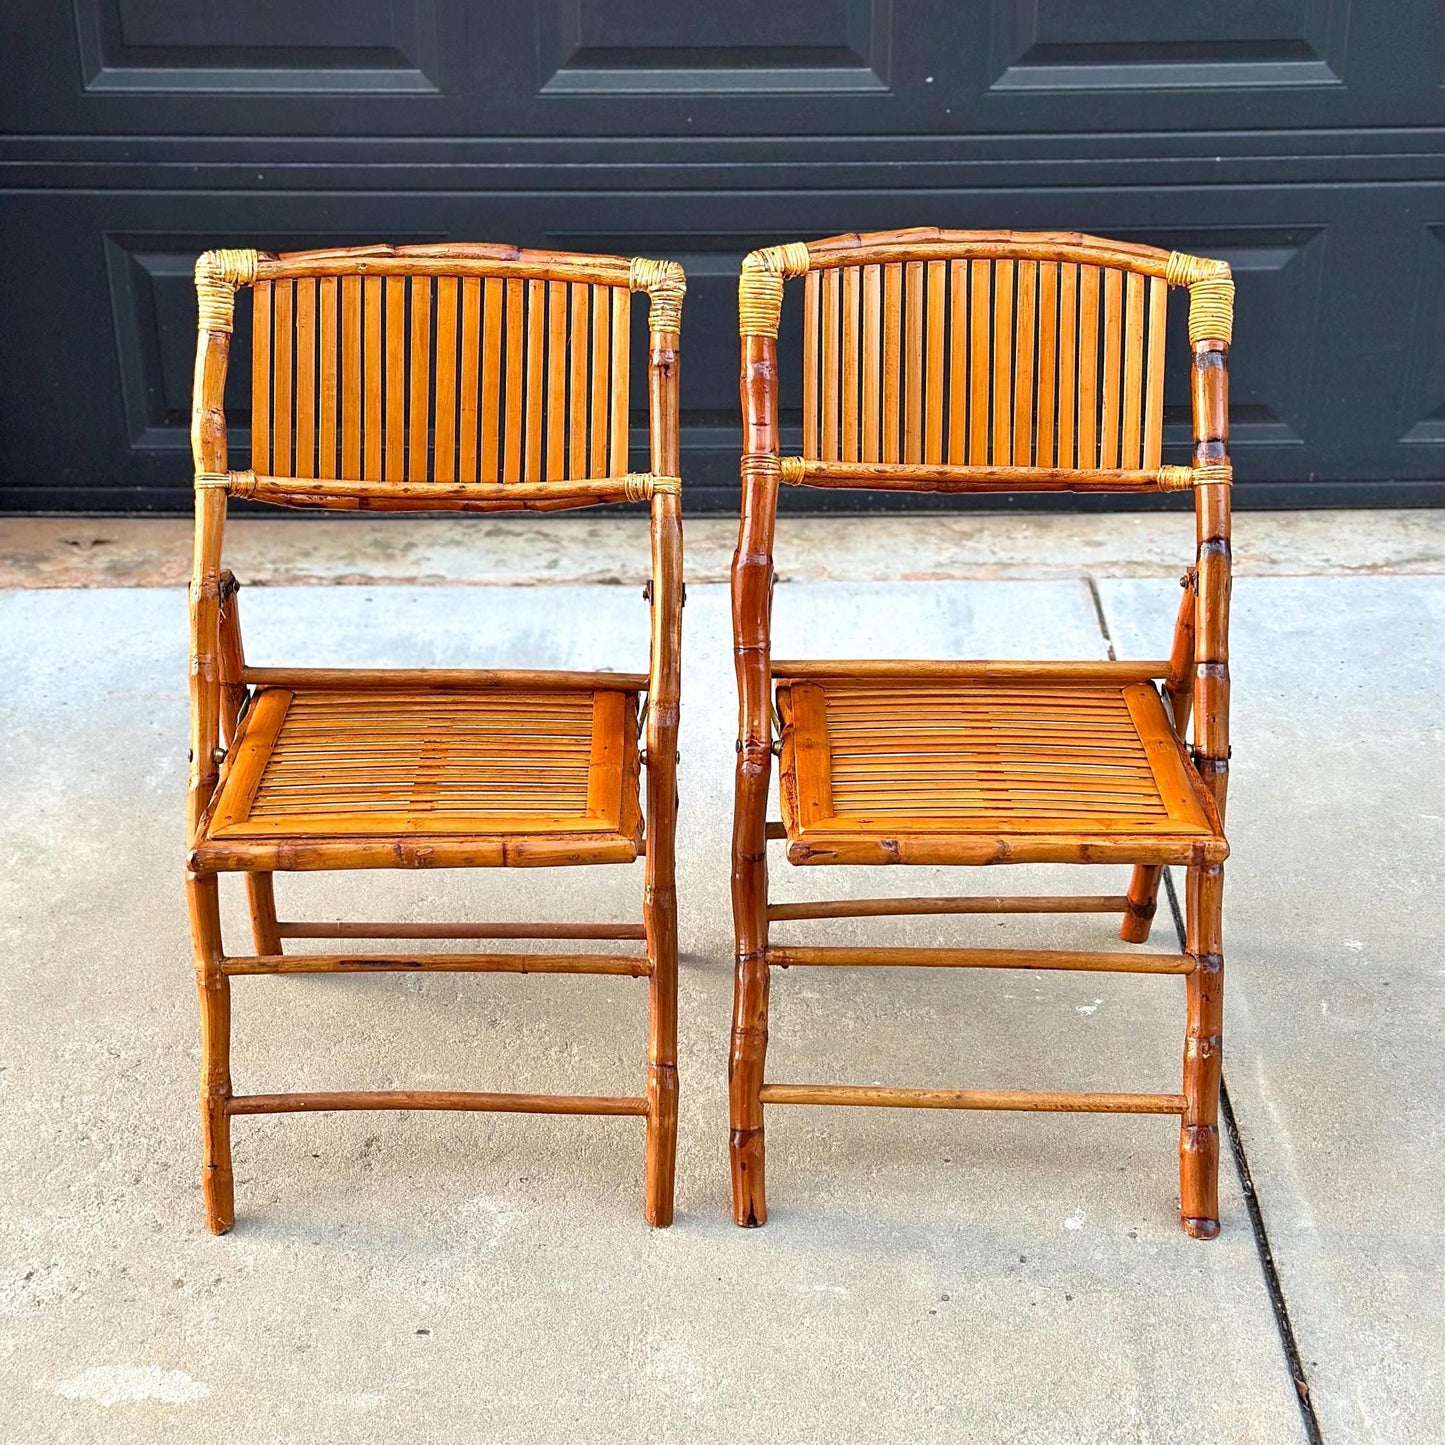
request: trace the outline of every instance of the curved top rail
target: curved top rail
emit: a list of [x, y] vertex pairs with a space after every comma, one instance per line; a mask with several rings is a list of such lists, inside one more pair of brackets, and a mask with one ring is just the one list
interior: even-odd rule
[[806, 242], [810, 266], [821, 267], [921, 260], [975, 259], [1060, 261], [1113, 267], [1165, 278], [1171, 252], [1144, 244], [1116, 241], [1077, 232], [1030, 232], [1007, 230], [956, 230], [933, 227], [917, 227], [881, 232], [847, 234]]

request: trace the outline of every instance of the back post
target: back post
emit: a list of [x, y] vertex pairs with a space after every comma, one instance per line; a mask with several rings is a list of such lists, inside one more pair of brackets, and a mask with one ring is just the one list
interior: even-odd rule
[[[220, 566], [227, 497], [228, 444], [224, 400], [236, 289], [255, 280], [257, 252], [226, 249], [204, 254], [196, 263], [195, 278], [198, 300], [198, 341], [193, 395], [192, 444], [195, 473], [194, 554], [189, 600], [190, 622], [189, 684], [191, 703], [188, 810], [188, 848], [197, 842], [201, 817], [215, 790], [219, 774], [222, 697], [221, 650], [222, 575]], [[201, 1021], [200, 1102], [203, 1154], [203, 1192], [208, 1225], [215, 1234], [229, 1231], [235, 1218], [228, 1107], [232, 1092], [229, 1064], [230, 989], [223, 967], [217, 876], [187, 873], [187, 892]]]
[[[1190, 286], [1189, 332], [1192, 351], [1192, 395], [1197, 546], [1192, 760], [1214, 799], [1222, 823], [1225, 814], [1230, 752], [1229, 608], [1232, 579], [1231, 536], [1231, 466], [1228, 453], [1228, 356], [1232, 335], [1233, 282], [1224, 263], [1196, 261], [1182, 280]], [[1224, 990], [1222, 928], [1223, 865], [1216, 863], [1189, 867], [1186, 882], [1186, 947], [1197, 963], [1187, 978], [1187, 1016], [1183, 1068], [1184, 1109], [1179, 1142], [1182, 1223], [1188, 1234], [1207, 1239], [1218, 1235], [1218, 1111], [1221, 1076]]]
[[[644, 920], [651, 966], [649, 988], [649, 1060], [647, 1080], [646, 1217], [656, 1227], [672, 1223], [678, 1104], [677, 1049], [677, 912], [674, 857], [678, 805], [677, 778], [680, 683], [679, 619], [684, 596], [679, 489], [657, 486], [651, 500], [651, 657], [646, 732], [648, 845], [645, 866]], [[635, 259], [630, 283], [649, 294], [649, 401], [650, 471], [659, 478], [677, 478], [681, 469], [678, 418], [681, 308], [686, 285], [682, 268], [675, 263]]]
[[733, 630], [740, 705], [735, 792], [732, 886], [736, 949], [735, 1005], [729, 1067], [733, 1215], [737, 1224], [753, 1228], [766, 1222], [762, 1088], [766, 1055], [768, 1003], [766, 811], [771, 768], [770, 625], [775, 520], [780, 479], [777, 374], [777, 337], [785, 277], [804, 275], [810, 266], [806, 245], [795, 243], [755, 252], [744, 260], [739, 286], [741, 358], [740, 390], [744, 421], [740, 534], [732, 571]]

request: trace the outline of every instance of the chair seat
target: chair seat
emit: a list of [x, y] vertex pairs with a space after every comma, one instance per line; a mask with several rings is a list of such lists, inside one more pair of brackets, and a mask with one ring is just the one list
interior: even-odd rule
[[1152, 684], [1099, 682], [1042, 673], [1029, 679], [1003, 681], [891, 675], [885, 679], [779, 678], [776, 697], [783, 726], [779, 791], [791, 863], [848, 863], [976, 864], [1043, 861], [1182, 863], [1220, 862], [1228, 851], [1213, 801], [1169, 723], [1161, 697]]
[[632, 861], [643, 850], [637, 693], [597, 689], [537, 690], [276, 686], [257, 691], [224, 768], [191, 863], [198, 871], [366, 867], [495, 866]]

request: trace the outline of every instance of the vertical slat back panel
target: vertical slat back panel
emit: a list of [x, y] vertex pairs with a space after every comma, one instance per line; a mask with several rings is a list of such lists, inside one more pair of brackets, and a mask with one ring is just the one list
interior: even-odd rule
[[821, 273], [810, 270], [805, 279], [804, 288], [803, 418], [802, 455], [811, 459], [820, 458], [820, 417], [818, 401], [818, 382]]
[[923, 409], [924, 397], [924, 266], [922, 262], [908, 262], [905, 267], [904, 378], [904, 406], [905, 410], [903, 462], [916, 464], [922, 461]]
[[347, 479], [361, 477], [363, 396], [362, 367], [362, 277], [348, 276], [341, 281], [342, 318], [341, 362], [342, 366], [342, 455], [340, 476]]
[[433, 474], [437, 481], [456, 481], [458, 299], [459, 283], [457, 277], [440, 277], [437, 282], [435, 396], [434, 410], [435, 428]]
[[992, 389], [993, 395], [990, 461], [994, 466], [1006, 466], [1011, 463], [1012, 447], [1013, 321], [1016, 262], [1005, 259], [995, 263]]
[[310, 479], [315, 476], [316, 434], [316, 285], [314, 278], [300, 278], [296, 283], [295, 306], [295, 476]]
[[859, 352], [861, 328], [861, 278], [857, 267], [849, 267], [842, 270], [841, 407], [841, 454], [843, 460], [856, 461], [860, 459], [859, 438], [861, 411], [859, 388]]
[[[252, 364], [252, 467], [261, 474], [315, 478], [505, 482], [599, 478], [629, 470], [631, 311], [629, 290], [611, 284], [442, 275], [311, 277], [255, 284]], [[862, 361], [856, 323], [848, 339], [849, 371], [855, 378]], [[850, 421], [852, 455], [859, 455], [857, 412]]]
[[609, 408], [610, 366], [610, 314], [609, 287], [593, 286], [589, 288], [592, 313], [590, 451], [589, 474], [596, 477], [607, 476], [607, 444], [610, 421]]
[[330, 479], [338, 476], [337, 442], [338, 436], [338, 416], [341, 389], [338, 380], [338, 303], [340, 284], [335, 277], [326, 277], [319, 280], [318, 457], [317, 476]]
[[548, 282], [546, 395], [545, 406], [546, 428], [546, 480], [562, 479], [566, 474], [566, 403], [558, 405], [558, 399], [565, 396], [566, 377], [567, 283]]
[[503, 282], [501, 278], [489, 277], [483, 281], [482, 312], [483, 337], [480, 358], [481, 380], [479, 481], [494, 482], [500, 480], [500, 464], [502, 413], [500, 391], [503, 369], [502, 337], [503, 333]]
[[385, 288], [385, 404], [383, 430], [384, 477], [388, 480], [402, 480], [405, 474], [406, 410], [406, 302], [407, 280], [404, 276], [388, 276]]
[[991, 315], [992, 261], [982, 260], [970, 262], [969, 303], [970, 307], [969, 378], [968, 465], [985, 465], [988, 459], [990, 377], [992, 369], [991, 354]]
[[840, 377], [839, 352], [840, 274], [837, 268], [824, 272], [822, 287], [822, 323], [821, 352], [822, 374], [820, 386], [821, 416], [821, 455], [824, 460], [835, 461], [839, 459], [839, 401]]
[[1102, 400], [1099, 429], [1099, 467], [1110, 468], [1118, 466], [1121, 434], [1121, 384], [1120, 369], [1122, 344], [1122, 273], [1114, 269], [1105, 269], [1103, 275], [1102, 329], [1104, 337], [1104, 356], [1101, 382]]
[[261, 281], [254, 286], [253, 317], [251, 438], [251, 467], [259, 474], [270, 474], [272, 304], [273, 282]]
[[383, 396], [382, 347], [382, 313], [383, 279], [378, 276], [366, 276], [363, 281], [363, 325], [364, 347], [362, 370], [364, 399], [363, 422], [363, 463], [366, 477], [379, 478], [382, 474], [382, 401]]
[[892, 262], [884, 267], [884, 319], [883, 398], [883, 463], [897, 463], [900, 459], [900, 389], [901, 385], [903, 266]]
[[926, 383], [924, 429], [924, 459], [931, 463], [943, 462], [945, 382], [945, 360], [947, 341], [947, 262], [929, 262], [926, 273], [927, 311], [926, 330]]
[[294, 323], [293, 312], [294, 282], [282, 281], [274, 284], [273, 303], [274, 321], [272, 427], [272, 463], [276, 475], [292, 476], [293, 379], [293, 357]]
[[1077, 365], [1078, 354], [1077, 347], [1079, 276], [1077, 265], [1065, 263], [1059, 269], [1058, 398], [1056, 435], [1057, 465], [1065, 469], [1075, 467], [1076, 413], [1080, 387]]
[[816, 460], [1054, 468], [1157, 468], [1161, 461], [1166, 294], [1164, 279], [1094, 265], [1007, 258], [994, 260], [927, 260], [811, 269], [803, 283], [803, 455]]
[[1057, 287], [1059, 267], [1057, 263], [1045, 262], [1038, 266], [1038, 324], [1035, 464], [1044, 467], [1057, 466], [1055, 450], [1055, 424], [1057, 377]]
[[505, 284], [506, 334], [505, 378], [505, 416], [503, 458], [503, 480], [507, 482], [521, 481], [525, 416], [524, 369], [526, 282], [517, 278], [508, 278]]
[[861, 394], [861, 456], [863, 461], [876, 462], [880, 460], [880, 425], [882, 357], [882, 275], [880, 266], [870, 264], [863, 272]]
[[[566, 476], [587, 476], [587, 373], [590, 350], [589, 286], [582, 284], [569, 285], [570, 314], [568, 333], [569, 379], [566, 403], [569, 437]], [[560, 398], [553, 397], [554, 405]]]
[[410, 305], [411, 335], [406, 473], [408, 480], [425, 481], [430, 475], [429, 443], [432, 407], [431, 372], [431, 280], [425, 276], [412, 279]]
[[526, 284], [527, 323], [526, 328], [526, 385], [525, 436], [523, 480], [535, 480], [543, 477], [543, 418], [542, 413], [544, 348], [546, 319], [545, 310], [546, 282], [529, 279]]
[[1149, 281], [1147, 386], [1144, 417], [1143, 466], [1147, 469], [1156, 469], [1161, 465], [1164, 379], [1164, 355], [1167, 303], [1167, 283], [1162, 278], [1150, 277]]
[[1082, 468], [1098, 467], [1098, 419], [1100, 402], [1098, 384], [1099, 311], [1099, 268], [1081, 265], [1078, 269], [1079, 313], [1077, 336], [1077, 465]]
[[1013, 465], [1031, 466], [1033, 455], [1033, 427], [1035, 400], [1035, 365], [1037, 313], [1037, 263], [1031, 259], [1017, 262], [1016, 330], [1012, 369], [1013, 381], [1012, 448]]
[[1130, 272], [1125, 279], [1125, 324], [1123, 330], [1123, 369], [1120, 465], [1126, 468], [1140, 468], [1142, 453], [1142, 409], [1144, 386], [1145, 342], [1145, 277]]
[[951, 465], [964, 465], [966, 460], [968, 413], [967, 389], [968, 313], [967, 261], [955, 260], [948, 263], [949, 277], [948, 413], [947, 462]]
[[482, 294], [480, 278], [468, 276], [461, 279], [462, 303], [462, 327], [458, 462], [458, 481], [469, 482], [478, 480], [479, 405], [481, 357], [481, 312]]
[[631, 296], [629, 291], [619, 287], [612, 290], [612, 383], [611, 387], [612, 405], [611, 475], [623, 475], [629, 471], [630, 428]]

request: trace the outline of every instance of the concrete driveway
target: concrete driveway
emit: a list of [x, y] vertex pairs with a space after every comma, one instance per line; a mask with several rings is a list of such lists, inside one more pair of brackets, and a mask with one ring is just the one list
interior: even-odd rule
[[[237, 1229], [223, 1240], [206, 1234], [199, 1200], [195, 1005], [181, 885], [186, 732], [185, 524], [67, 521], [2, 524], [0, 613], [0, 1441], [520, 1441], [1419, 1442], [1445, 1439], [1440, 946], [1445, 926], [1445, 530], [1437, 513], [1238, 516], [1225, 1083], [1236, 1134], [1224, 1167], [1221, 1238], [1198, 1244], [1180, 1233], [1170, 1119], [774, 1109], [769, 1119], [771, 1223], [744, 1233], [728, 1218], [725, 1073], [731, 989], [728, 845], [735, 718], [725, 584], [728, 523], [690, 522], [681, 785], [682, 1105], [676, 1226], [654, 1233], [642, 1221], [639, 1121], [403, 1113], [264, 1117], [236, 1122]], [[646, 655], [640, 532], [634, 521], [532, 525], [237, 523], [233, 538], [249, 655], [258, 662], [638, 667]], [[787, 522], [779, 542], [778, 651], [855, 656], [1155, 656], [1166, 646], [1192, 530], [1186, 519], [952, 518]], [[770, 1072], [775, 1078], [968, 1086], [1176, 1088], [1184, 1004], [1176, 978], [831, 969], [776, 980]], [[629, 979], [434, 976], [239, 979], [234, 992], [238, 1088], [461, 1087], [628, 1093], [641, 1085], [644, 986]], [[325, 918], [633, 917], [642, 870], [282, 877], [282, 913]], [[830, 938], [1110, 947], [1107, 918], [890, 919], [826, 925]], [[1000, 876], [938, 870], [784, 872], [774, 896], [998, 889]], [[1123, 870], [1029, 870], [1013, 875], [1013, 891], [1122, 892]], [[238, 890], [223, 889], [229, 930], [245, 937]], [[1163, 907], [1155, 944], [1176, 945]]]

